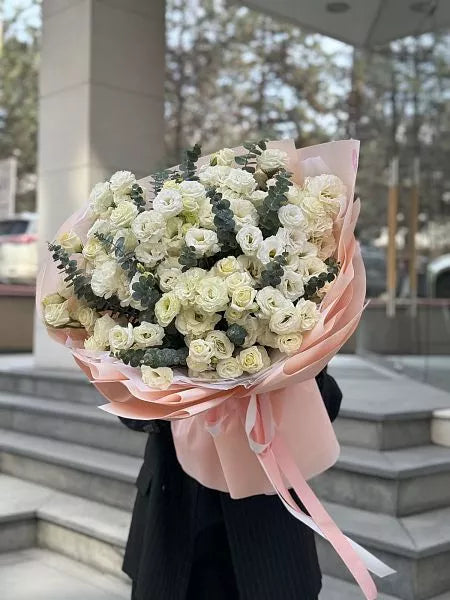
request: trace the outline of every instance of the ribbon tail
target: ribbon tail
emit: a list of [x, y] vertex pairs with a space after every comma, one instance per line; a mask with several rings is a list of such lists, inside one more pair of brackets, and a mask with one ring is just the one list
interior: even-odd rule
[[[276, 435], [270, 448], [265, 452], [257, 455], [261, 465], [287, 510], [297, 519], [312, 529], [330, 542], [351, 573], [363, 592], [367, 600], [375, 600], [377, 596], [377, 590], [368, 570], [383, 578], [396, 572], [342, 533], [327, 512], [302, 475], [292, 458], [289, 450], [280, 436]], [[284, 482], [282, 472], [311, 516], [304, 514], [292, 497]]]

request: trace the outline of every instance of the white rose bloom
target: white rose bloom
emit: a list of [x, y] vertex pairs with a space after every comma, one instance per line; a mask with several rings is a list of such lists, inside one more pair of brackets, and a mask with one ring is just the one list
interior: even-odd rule
[[225, 279], [228, 293], [231, 297], [235, 291], [240, 288], [247, 286], [253, 286], [254, 282], [251, 276], [248, 272], [242, 271], [237, 271]]
[[215, 253], [219, 250], [218, 239], [217, 234], [213, 231], [206, 229], [195, 228], [193, 227], [186, 233], [185, 238], [186, 245], [190, 248], [194, 248], [195, 254], [198, 256], [211, 255]]
[[46, 296], [42, 299], [41, 303], [42, 307], [53, 304], [60, 304], [64, 302], [65, 298], [59, 294], [58, 293], [54, 293]]
[[214, 266], [214, 274], [220, 277], [227, 277], [232, 274], [241, 270], [241, 266], [236, 257], [231, 256], [219, 260]]
[[302, 202], [304, 196], [304, 192], [301, 187], [296, 184], [293, 181], [292, 184], [289, 188], [286, 194], [286, 197], [289, 203], [295, 205], [300, 206]]
[[264, 264], [271, 262], [276, 256], [282, 255], [285, 250], [285, 242], [278, 235], [273, 235], [263, 240], [257, 252], [257, 256], [260, 261]]
[[45, 323], [49, 326], [55, 328], [59, 327], [63, 327], [72, 321], [69, 311], [69, 300], [64, 302], [55, 304], [47, 304], [44, 308], [43, 314]]
[[260, 279], [262, 271], [264, 270], [264, 266], [259, 259], [254, 256], [244, 256], [242, 255], [238, 257], [238, 261], [240, 264], [243, 270], [247, 271], [253, 279], [257, 281]]
[[286, 306], [291, 304], [283, 295], [280, 291], [270, 286], [267, 286], [256, 293], [256, 301], [263, 315], [269, 317], [276, 311]]
[[254, 301], [256, 294], [256, 290], [250, 286], [241, 286], [234, 290], [232, 294], [231, 301], [231, 308], [238, 311], [253, 310], [251, 309], [255, 308]]
[[90, 237], [87, 241], [82, 251], [83, 256], [90, 262], [97, 264], [104, 262], [109, 258], [101, 242], [95, 237]]
[[189, 355], [190, 359], [196, 362], [200, 363], [204, 363], [208, 364], [213, 356], [214, 351], [214, 347], [212, 343], [200, 338], [201, 339], [196, 339], [190, 342], [189, 347]]
[[204, 228], [209, 229], [215, 229], [214, 218], [215, 216], [212, 210], [212, 205], [206, 198], [200, 205], [198, 213], [198, 217], [199, 225]]
[[181, 304], [178, 298], [174, 292], [167, 292], [162, 295], [155, 305], [155, 315], [158, 322], [162, 327], [167, 327], [173, 320], [180, 311], [181, 307]]
[[195, 302], [197, 307], [207, 313], [215, 313], [225, 310], [228, 304], [228, 293], [226, 281], [229, 279], [225, 280], [219, 277], [208, 277], [201, 280], [197, 283]]
[[227, 336], [225, 332], [213, 330], [208, 333], [205, 340], [211, 344], [213, 349], [213, 353], [212, 355], [215, 359], [220, 360], [226, 359], [232, 356], [234, 350], [234, 346]]
[[153, 267], [157, 265], [160, 261], [164, 259], [166, 255], [165, 248], [163, 244], [154, 244], [150, 242], [138, 244], [135, 250], [135, 255], [138, 261], [145, 265], [149, 267]]
[[87, 306], [80, 306], [78, 310], [76, 315], [76, 319], [88, 332], [92, 332], [94, 328], [95, 323], [99, 316], [95, 310]]
[[181, 193], [184, 210], [195, 212], [199, 210], [200, 206], [206, 199], [206, 190], [204, 186], [201, 182], [195, 181], [183, 181], [179, 186], [180, 193]]
[[211, 161], [212, 165], [227, 166], [231, 167], [233, 164], [235, 155], [233, 150], [229, 148], [224, 148], [212, 155]]
[[297, 272], [303, 277], [304, 281], [308, 281], [312, 276], [316, 276], [324, 272], [327, 272], [327, 266], [321, 259], [316, 256], [311, 255], [307, 255], [299, 258]]
[[230, 206], [233, 212], [235, 225], [238, 230], [245, 226], [250, 225], [256, 226], [259, 222], [259, 218], [258, 213], [255, 207], [250, 201], [241, 198], [230, 200]]
[[72, 231], [68, 231], [61, 234], [56, 240], [59, 245], [70, 255], [75, 254], [81, 252], [83, 247], [82, 242], [80, 238], [76, 233]]
[[320, 312], [317, 306], [314, 302], [308, 300], [300, 299], [296, 305], [296, 309], [300, 322], [301, 327], [301, 331], [305, 331], [310, 330], [317, 324], [320, 318]]
[[159, 278], [159, 285], [160, 289], [164, 292], [168, 292], [174, 290], [175, 287], [182, 273], [181, 269], [173, 268], [160, 270], [158, 274]]
[[124, 249], [126, 252], [130, 252], [134, 250], [138, 243], [137, 239], [134, 233], [130, 229], [126, 228], [120, 228], [115, 234], [113, 239], [113, 243], [116, 244], [121, 237], [124, 241]]
[[173, 381], [174, 375], [172, 369], [168, 367], [153, 368], [144, 364], [141, 368], [141, 374], [143, 382], [150, 387], [155, 389], [162, 390], [168, 389], [171, 385]]
[[174, 291], [182, 304], [195, 302], [197, 283], [207, 275], [206, 271], [197, 267], [188, 270], [182, 273], [174, 289]]
[[241, 351], [238, 358], [240, 364], [243, 371], [253, 374], [258, 372], [270, 365], [270, 361], [266, 349], [261, 346], [252, 346]]
[[221, 316], [217, 314], [211, 314], [198, 311], [193, 308], [182, 308], [182, 309], [175, 319], [175, 326], [180, 333], [185, 336], [201, 336], [213, 329], [220, 320]]
[[240, 169], [231, 168], [228, 174], [223, 183], [227, 187], [233, 191], [243, 195], [251, 194], [255, 189], [257, 185], [251, 173]]
[[242, 250], [245, 255], [255, 255], [263, 241], [263, 236], [261, 231], [258, 227], [251, 225], [245, 225], [237, 232], [236, 239]]
[[188, 356], [186, 359], [186, 363], [188, 367], [188, 375], [191, 377], [195, 377], [199, 376], [199, 374], [212, 369], [210, 362], [195, 361], [192, 357]]
[[249, 199], [253, 204], [256, 208], [260, 207], [266, 197], [268, 192], [261, 190], [256, 190], [250, 194]]
[[281, 206], [278, 212], [278, 216], [281, 224], [287, 229], [300, 228], [304, 228], [306, 225], [306, 221], [304, 215], [302, 211], [298, 206], [291, 204], [286, 204], [288, 205]]
[[102, 349], [106, 349], [109, 344], [109, 333], [112, 328], [116, 326], [116, 322], [108, 315], [105, 315], [96, 320], [94, 327], [94, 331], [93, 336], [95, 340], [99, 347], [102, 347]]
[[200, 182], [206, 186], [219, 187], [223, 185], [228, 175], [232, 169], [228, 166], [219, 165], [215, 166], [204, 165], [200, 169], [198, 174], [199, 176]]
[[156, 196], [153, 201], [153, 210], [166, 218], [177, 216], [183, 209], [183, 203], [181, 194], [178, 190], [169, 188], [170, 189], [162, 189]]
[[93, 335], [92, 335], [84, 341], [84, 347], [86, 350], [93, 351], [104, 351], [106, 348], [106, 346], [99, 344]]
[[271, 148], [262, 151], [260, 155], [256, 158], [257, 167], [266, 173], [271, 174], [278, 170], [287, 168], [288, 157], [287, 153], [279, 149]]
[[123, 327], [119, 325], [114, 326], [109, 332], [109, 345], [112, 351], [116, 352], [120, 351], [127, 350], [133, 345], [134, 341], [133, 330], [133, 326], [129, 322], [127, 327]]
[[139, 241], [145, 242], [158, 243], [166, 232], [166, 223], [162, 214], [153, 210], [145, 211], [139, 214], [134, 220], [131, 225], [131, 229]]
[[243, 370], [240, 361], [234, 357], [230, 357], [225, 359], [219, 360], [216, 366], [216, 370], [218, 374], [221, 379], [234, 379], [239, 377], [243, 374]]
[[135, 175], [129, 171], [118, 171], [114, 173], [110, 179], [110, 188], [113, 193], [120, 194], [128, 194], [131, 190], [132, 186], [136, 181]]
[[300, 349], [303, 339], [302, 335], [299, 333], [291, 333], [289, 334], [285, 334], [278, 336], [277, 340], [278, 348], [281, 352], [288, 354], [292, 354], [296, 352]]
[[129, 227], [137, 216], [138, 212], [137, 206], [132, 202], [128, 201], [124, 201], [119, 204], [112, 212], [109, 218], [110, 220], [112, 230], [117, 230], [125, 227]]
[[304, 288], [303, 277], [299, 274], [294, 271], [289, 269], [285, 269], [282, 277], [281, 282], [277, 287], [288, 300], [294, 301], [303, 296], [304, 292]]
[[280, 335], [300, 332], [302, 324], [298, 312], [295, 306], [291, 304], [276, 310], [272, 315], [269, 322], [269, 326], [271, 331]]
[[228, 306], [224, 313], [224, 316], [228, 323], [239, 323], [239, 325], [243, 318], [243, 311], [234, 309], [230, 306]]
[[144, 348], [158, 346], [162, 344], [165, 333], [164, 328], [159, 325], [143, 321], [140, 325], [134, 328], [133, 332], [135, 344], [140, 348]]
[[113, 202], [113, 195], [110, 186], [109, 182], [98, 182], [93, 188], [90, 194], [89, 201], [91, 210], [94, 214], [98, 216], [106, 212], [111, 206]]
[[91, 279], [91, 288], [95, 295], [108, 299], [114, 294], [115, 294], [121, 282], [120, 277], [121, 279], [122, 270], [118, 264], [114, 259], [109, 259], [94, 268]]

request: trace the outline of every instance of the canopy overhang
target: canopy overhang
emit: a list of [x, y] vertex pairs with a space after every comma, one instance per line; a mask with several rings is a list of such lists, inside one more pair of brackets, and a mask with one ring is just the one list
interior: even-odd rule
[[349, 0], [343, 1], [321, 0], [253, 0], [242, 0], [242, 4], [254, 9], [291, 22], [315, 32], [320, 33], [361, 48], [374, 48], [381, 47], [396, 39], [433, 31], [450, 27], [450, 0]]

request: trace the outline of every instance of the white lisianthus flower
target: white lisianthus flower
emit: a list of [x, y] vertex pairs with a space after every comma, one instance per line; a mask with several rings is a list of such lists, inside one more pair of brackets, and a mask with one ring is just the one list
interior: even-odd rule
[[104, 315], [96, 320], [94, 327], [94, 331], [93, 336], [98, 346], [105, 350], [109, 344], [109, 333], [112, 328], [116, 326], [116, 322], [108, 315]]
[[197, 283], [207, 275], [206, 271], [197, 267], [195, 267], [183, 272], [175, 286], [174, 291], [182, 304], [195, 302]]
[[243, 313], [241, 310], [237, 310], [233, 308], [230, 306], [228, 306], [224, 313], [224, 316], [228, 323], [239, 323], [239, 325], [243, 318]]
[[213, 231], [206, 229], [197, 228], [193, 227], [186, 233], [185, 238], [186, 245], [190, 248], [193, 248], [197, 256], [211, 255], [215, 253], [219, 250], [218, 239], [217, 234]]
[[65, 298], [58, 293], [54, 293], [46, 296], [42, 299], [41, 303], [42, 307], [53, 304], [60, 304], [64, 302]]
[[136, 205], [130, 201], [122, 201], [117, 207], [113, 209], [109, 218], [111, 225], [111, 230], [116, 230], [130, 226], [138, 214], [138, 210]]
[[133, 221], [131, 225], [131, 229], [139, 241], [144, 242], [159, 243], [166, 231], [166, 223], [162, 214], [153, 210], [145, 211], [139, 214]]
[[170, 257], [165, 258], [163, 262], [159, 265], [158, 264], [157, 273], [158, 274], [161, 272], [166, 269], [176, 268], [177, 269], [181, 269], [181, 266], [178, 260], [178, 257], [174, 257], [170, 256]]
[[230, 206], [233, 212], [235, 225], [238, 230], [247, 225], [251, 225], [255, 226], [258, 225], [259, 219], [258, 213], [254, 205], [249, 201], [241, 198], [230, 200]]
[[93, 188], [90, 194], [89, 200], [91, 211], [97, 216], [99, 216], [106, 212], [111, 206], [113, 202], [113, 195], [110, 186], [110, 182], [98, 182]]
[[47, 304], [44, 308], [43, 312], [44, 320], [47, 325], [51, 327], [58, 328], [63, 327], [69, 323], [70, 323], [72, 319], [70, 315], [69, 308], [69, 300], [64, 302], [55, 304]]
[[262, 271], [264, 270], [264, 266], [256, 256], [242, 255], [238, 257], [238, 261], [240, 264], [243, 270], [248, 272], [253, 279], [257, 281], [260, 279]]
[[263, 236], [261, 230], [257, 227], [253, 225], [245, 225], [237, 232], [236, 239], [242, 250], [245, 255], [255, 255], [263, 241]]
[[230, 256], [219, 260], [214, 266], [214, 274], [220, 277], [225, 278], [242, 269], [236, 257]]
[[293, 204], [286, 204], [288, 205], [281, 206], [278, 212], [278, 216], [281, 224], [287, 229], [300, 228], [304, 228], [306, 225], [306, 221], [303, 213], [301, 209], [297, 206]]
[[168, 292], [174, 290], [175, 287], [182, 273], [181, 269], [173, 268], [163, 269], [158, 272], [159, 280], [159, 285], [160, 289], [164, 292]]
[[162, 344], [165, 333], [164, 328], [159, 325], [143, 321], [140, 325], [134, 328], [133, 333], [135, 344], [140, 348], [144, 348], [158, 346]]
[[234, 346], [225, 333], [226, 332], [213, 330], [208, 333], [205, 340], [210, 343], [213, 349], [213, 353], [212, 355], [215, 359], [220, 360], [226, 359], [231, 357], [234, 350]]
[[211, 363], [207, 362], [203, 362], [194, 360], [191, 356], [187, 356], [186, 361], [188, 368], [188, 373], [190, 377], [197, 377], [201, 374], [212, 369]]
[[224, 183], [226, 179], [232, 168], [228, 166], [221, 165], [213, 166], [205, 165], [200, 168], [198, 175], [201, 183], [206, 186], [215, 187], [221, 187]]
[[320, 318], [320, 312], [316, 304], [309, 300], [300, 299], [297, 303], [296, 308], [297, 313], [300, 321], [300, 330], [303, 331], [311, 330], [318, 322]]
[[138, 241], [135, 235], [130, 228], [122, 228], [117, 230], [114, 236], [113, 240], [113, 244], [117, 244], [119, 239], [123, 238], [124, 250], [127, 252], [131, 252], [137, 247]]
[[331, 174], [323, 174], [318, 176], [306, 177], [304, 183], [304, 187], [311, 195], [320, 197], [321, 199], [328, 200], [337, 200], [343, 197], [345, 198], [347, 192], [347, 188], [343, 182], [338, 176]]
[[191, 341], [189, 345], [189, 358], [197, 363], [204, 363], [209, 364], [214, 352], [214, 347], [212, 343], [200, 338]]
[[301, 228], [295, 229], [290, 229], [280, 228], [277, 233], [277, 237], [283, 240], [286, 252], [290, 254], [298, 254], [303, 253], [308, 251], [310, 245], [307, 239], [307, 234]]
[[228, 174], [223, 183], [223, 185], [227, 187], [233, 191], [243, 195], [251, 194], [256, 188], [256, 182], [253, 177], [252, 174], [244, 170], [235, 168], [231, 168]]
[[165, 367], [153, 368], [144, 364], [141, 368], [141, 374], [143, 382], [150, 387], [155, 389], [162, 390], [168, 389], [171, 385], [174, 377], [173, 371], [170, 367]]
[[211, 314], [196, 310], [193, 308], [182, 308], [182, 309], [175, 319], [175, 326], [180, 333], [185, 336], [194, 336], [198, 337], [203, 335], [214, 328], [216, 324], [220, 321], [221, 316], [217, 314]]
[[274, 312], [286, 306], [292, 304], [283, 295], [280, 291], [270, 286], [266, 286], [266, 287], [258, 291], [256, 295], [256, 301], [263, 315], [270, 318]]
[[253, 310], [251, 309], [255, 308], [254, 301], [256, 294], [256, 290], [250, 286], [241, 286], [234, 290], [232, 294], [231, 301], [231, 308], [238, 311]]
[[271, 148], [262, 151], [260, 155], [256, 158], [257, 167], [263, 171], [268, 174], [272, 174], [277, 171], [281, 169], [285, 169], [287, 165], [288, 159], [287, 153], [279, 149]]
[[196, 292], [195, 303], [197, 307], [207, 313], [216, 313], [225, 310], [228, 304], [228, 290], [226, 280], [216, 276], [217, 277], [209, 277], [199, 280], [196, 286]]
[[197, 181], [183, 181], [179, 186], [180, 193], [181, 193], [184, 210], [190, 212], [195, 212], [199, 210], [200, 206], [206, 199], [206, 190], [203, 184]]
[[123, 327], [119, 325], [114, 326], [109, 332], [109, 345], [112, 351], [115, 352], [127, 350], [133, 345], [134, 341], [133, 330], [133, 326], [129, 322], [127, 327]]
[[294, 301], [300, 298], [304, 293], [304, 288], [303, 277], [299, 274], [294, 271], [289, 269], [285, 269], [282, 277], [281, 282], [277, 287], [288, 300]]
[[229, 295], [232, 296], [235, 291], [240, 288], [247, 286], [253, 286], [254, 282], [251, 276], [248, 272], [244, 271], [237, 271], [226, 278], [225, 283], [226, 281], [227, 290]]
[[236, 358], [231, 356], [231, 357], [225, 359], [219, 360], [216, 366], [216, 370], [218, 374], [221, 379], [234, 379], [239, 377], [243, 374], [243, 370], [240, 361]]
[[82, 251], [83, 246], [82, 242], [80, 238], [76, 233], [72, 231], [68, 231], [61, 234], [56, 240], [59, 245], [70, 255], [78, 253]]
[[321, 259], [316, 256], [312, 255], [307, 255], [303, 257], [300, 257], [298, 263], [297, 272], [303, 277], [304, 281], [308, 281], [312, 276], [317, 276], [322, 273], [327, 271], [327, 266]]
[[138, 261], [149, 267], [153, 267], [157, 265], [160, 261], [164, 259], [166, 255], [166, 251], [163, 244], [156, 244], [149, 242], [138, 244], [135, 250], [135, 255]]
[[96, 236], [98, 234], [106, 235], [110, 233], [110, 225], [108, 219], [97, 219], [90, 228], [87, 233], [88, 240], [92, 238], [97, 239]]
[[257, 252], [257, 257], [263, 264], [267, 264], [277, 256], [282, 255], [285, 250], [285, 243], [281, 237], [276, 235], [273, 235], [263, 240]]
[[243, 345], [242, 343], [243, 348], [247, 348], [255, 344], [258, 336], [260, 324], [260, 319], [250, 316], [246, 316], [237, 323], [246, 329], [247, 334], [245, 338]]
[[167, 292], [162, 295], [155, 305], [155, 315], [158, 322], [162, 327], [166, 327], [170, 324], [180, 311], [181, 307], [181, 304], [178, 298], [174, 292]]
[[98, 313], [93, 309], [87, 306], [80, 306], [76, 314], [76, 319], [89, 333], [93, 332], [94, 327], [96, 321], [99, 317]]
[[96, 266], [93, 271], [91, 279], [91, 288], [95, 295], [108, 299], [114, 294], [115, 294], [121, 282], [120, 278], [122, 271], [115, 259], [110, 259]]
[[167, 188], [161, 190], [156, 196], [153, 201], [153, 210], [166, 218], [177, 216], [183, 209], [183, 203], [181, 193], [176, 189]]
[[241, 351], [238, 358], [240, 364], [243, 371], [253, 374], [258, 372], [270, 365], [270, 359], [265, 348], [261, 346], [252, 346]]
[[233, 150], [229, 148], [223, 148], [216, 153], [212, 155], [210, 163], [213, 166], [217, 165], [222, 166], [232, 166], [234, 162], [235, 155]]
[[110, 188], [113, 193], [123, 195], [128, 194], [131, 190], [132, 186], [136, 181], [135, 175], [129, 171], [118, 171], [114, 173], [110, 179]]
[[105, 250], [101, 242], [95, 237], [90, 237], [87, 241], [82, 251], [83, 256], [90, 262], [95, 264], [99, 264], [109, 259], [108, 255]]
[[261, 320], [259, 324], [257, 339], [258, 344], [268, 347], [276, 349], [278, 348], [278, 338], [279, 336], [272, 332], [269, 328], [269, 322], [266, 320]]
[[270, 318], [269, 325], [271, 331], [279, 335], [299, 332], [301, 329], [301, 321], [298, 312], [293, 304], [290, 304], [275, 311]]
[[278, 349], [282, 352], [288, 354], [293, 354], [299, 350], [301, 346], [303, 339], [302, 335], [299, 333], [291, 333], [279, 335], [277, 339]]
[[96, 338], [92, 335], [84, 341], [84, 347], [86, 350], [93, 351], [104, 351], [106, 348], [102, 345], [97, 342]]
[[214, 214], [212, 210], [212, 204], [206, 198], [200, 205], [198, 213], [198, 218], [199, 224], [202, 228], [211, 229], [215, 229], [214, 218]]

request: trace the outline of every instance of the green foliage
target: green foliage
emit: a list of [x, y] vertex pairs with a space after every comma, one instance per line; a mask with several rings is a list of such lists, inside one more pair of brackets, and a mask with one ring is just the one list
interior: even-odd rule
[[235, 156], [235, 162], [242, 167], [242, 169], [247, 171], [251, 173], [255, 172], [256, 168], [255, 168], [257, 156], [261, 155], [262, 151], [266, 149], [268, 140], [264, 139], [257, 142], [246, 142], [241, 145], [248, 151], [245, 155]]
[[271, 262], [267, 264], [261, 273], [260, 285], [258, 286], [261, 288], [268, 286], [277, 287], [281, 283], [281, 279], [283, 275], [284, 271], [283, 267], [284, 267], [287, 261], [285, 255], [280, 255], [275, 257]]
[[339, 272], [340, 267], [340, 263], [336, 261], [332, 256], [324, 262], [327, 264], [327, 271], [323, 272], [316, 276], [312, 276], [308, 281], [305, 286], [304, 299], [309, 300], [317, 300], [317, 292], [328, 282], [333, 282]]
[[179, 367], [186, 366], [186, 359], [189, 352], [188, 348], [185, 346], [181, 348], [149, 348], [146, 350], [142, 360], [142, 364], [147, 365], [153, 368], [164, 367]]
[[246, 329], [242, 326], [238, 324], [232, 324], [227, 328], [226, 334], [230, 341], [236, 346], [242, 346], [244, 342], [247, 335]]
[[135, 183], [132, 187], [130, 194], [131, 199], [137, 207], [139, 212], [143, 212], [145, 209], [145, 204], [146, 204], [143, 193], [143, 189], [139, 184]]
[[198, 262], [195, 251], [194, 247], [188, 247], [186, 244], [182, 247], [178, 261], [182, 266], [183, 264], [182, 270], [183, 272], [188, 270], [189, 268], [197, 266]]
[[195, 144], [190, 150], [186, 150], [184, 156], [182, 163], [180, 165], [180, 170], [181, 176], [183, 180], [197, 180], [198, 178], [196, 175], [196, 168], [197, 162], [201, 154], [201, 147], [199, 144]]
[[223, 253], [228, 254], [233, 253], [238, 247], [235, 235], [235, 227], [234, 214], [230, 207], [230, 202], [227, 200], [222, 198], [222, 195], [214, 190], [210, 190], [208, 193], [212, 206], [212, 211], [214, 215], [214, 223], [216, 227], [216, 231], [221, 248]]
[[165, 182], [166, 181], [175, 177], [176, 173], [168, 169], [164, 169], [157, 172], [152, 175], [153, 182], [152, 183], [153, 190], [155, 197], [161, 190]]
[[106, 252], [109, 254], [113, 253], [118, 263], [121, 267], [128, 275], [131, 280], [136, 273], [138, 264], [138, 262], [133, 251], [127, 251], [125, 247], [125, 238], [121, 237], [114, 243], [114, 237], [111, 233], [107, 235], [96, 232], [95, 236], [102, 244]]
[[132, 284], [132, 295], [133, 299], [139, 302], [145, 311], [140, 316], [142, 321], [154, 322], [154, 309], [156, 302], [161, 298], [161, 293], [157, 285], [157, 283], [153, 275], [149, 273], [145, 273], [140, 276], [138, 281]]
[[289, 178], [291, 174], [283, 170], [275, 175], [276, 183], [268, 188], [268, 193], [258, 210], [259, 218], [259, 226], [265, 238], [275, 234], [281, 225], [278, 216], [278, 212], [281, 207], [289, 202], [286, 197], [287, 192], [292, 183]]

